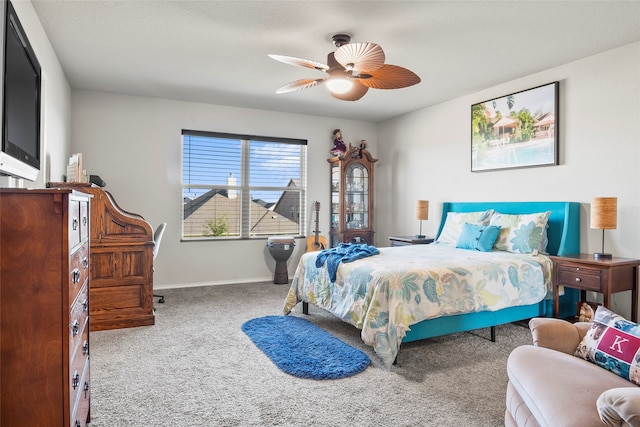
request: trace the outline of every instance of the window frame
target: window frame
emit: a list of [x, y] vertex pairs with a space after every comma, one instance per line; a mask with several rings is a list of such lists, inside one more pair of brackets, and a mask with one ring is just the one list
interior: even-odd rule
[[[205, 131], [198, 131], [183, 129], [181, 135], [181, 168], [180, 173], [182, 206], [181, 211], [181, 242], [245, 240], [268, 239], [268, 234], [251, 234], [252, 227], [251, 218], [251, 204], [254, 200], [251, 196], [251, 192], [262, 191], [282, 191], [282, 196], [286, 192], [298, 192], [300, 197], [299, 218], [297, 233], [274, 233], [269, 235], [292, 235], [298, 238], [304, 237], [307, 226], [306, 204], [307, 182], [307, 149], [308, 141], [304, 139], [273, 137]], [[239, 234], [231, 236], [205, 236], [191, 237], [185, 236], [185, 208], [186, 204], [184, 200], [185, 193], [187, 189], [208, 190], [236, 190], [241, 197], [239, 217]], [[227, 139], [241, 142], [240, 165], [240, 178], [237, 185], [219, 184], [185, 183], [185, 138], [189, 136], [222, 139]], [[251, 185], [250, 164], [252, 142], [261, 142], [296, 145], [300, 146], [300, 169], [299, 186], [295, 187], [285, 186], [273, 186]], [[296, 177], [289, 179], [289, 183]]]

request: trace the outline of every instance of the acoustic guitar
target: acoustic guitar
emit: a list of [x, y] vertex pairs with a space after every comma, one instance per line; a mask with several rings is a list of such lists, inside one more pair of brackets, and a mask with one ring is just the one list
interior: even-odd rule
[[315, 207], [315, 227], [314, 236], [307, 239], [307, 252], [323, 250], [327, 247], [327, 240], [324, 236], [320, 236], [318, 228], [319, 220], [318, 216], [320, 209], [320, 203], [316, 201], [314, 205]]

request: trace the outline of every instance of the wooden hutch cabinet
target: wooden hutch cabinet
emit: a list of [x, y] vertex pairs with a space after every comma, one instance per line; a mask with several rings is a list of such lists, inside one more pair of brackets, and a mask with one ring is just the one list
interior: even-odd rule
[[155, 323], [153, 308], [153, 231], [151, 226], [142, 216], [128, 212], [119, 207], [111, 194], [99, 187], [84, 183], [49, 183], [48, 187], [65, 188], [73, 188], [93, 195], [91, 207], [91, 283], [90, 287], [91, 301], [91, 330], [94, 331], [152, 325]]
[[342, 242], [374, 244], [373, 218], [374, 196], [374, 163], [378, 160], [372, 157], [368, 150], [350, 146], [344, 155], [327, 159], [331, 166], [331, 221], [330, 244], [333, 248]]
[[89, 316], [89, 214], [90, 195], [68, 190], [52, 190], [0, 189], [0, 311], [1, 317], [0, 356], [1, 392], [0, 423], [2, 427], [25, 426], [50, 426], [83, 427], [90, 421]]

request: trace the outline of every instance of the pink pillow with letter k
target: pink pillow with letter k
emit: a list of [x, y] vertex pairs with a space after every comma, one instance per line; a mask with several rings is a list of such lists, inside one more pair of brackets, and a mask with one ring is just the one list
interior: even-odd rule
[[596, 310], [591, 327], [575, 351], [575, 355], [598, 365], [640, 386], [640, 326], [601, 306]]

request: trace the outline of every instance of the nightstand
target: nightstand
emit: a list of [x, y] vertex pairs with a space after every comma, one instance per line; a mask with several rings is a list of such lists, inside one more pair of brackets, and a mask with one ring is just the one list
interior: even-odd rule
[[398, 237], [390, 237], [390, 242], [392, 247], [397, 246], [402, 246], [422, 244], [427, 244], [431, 243], [435, 240], [427, 235], [425, 238], [418, 238], [415, 236], [402, 236]]
[[578, 254], [563, 256], [549, 256], [553, 262], [553, 316], [556, 317], [559, 309], [558, 286], [564, 286], [580, 290], [581, 300], [586, 302], [586, 291], [598, 292], [603, 294], [603, 305], [609, 309], [612, 293], [631, 290], [631, 321], [637, 322], [638, 298], [638, 271], [640, 264], [640, 260], [614, 257], [610, 259], [594, 259], [592, 254]]

